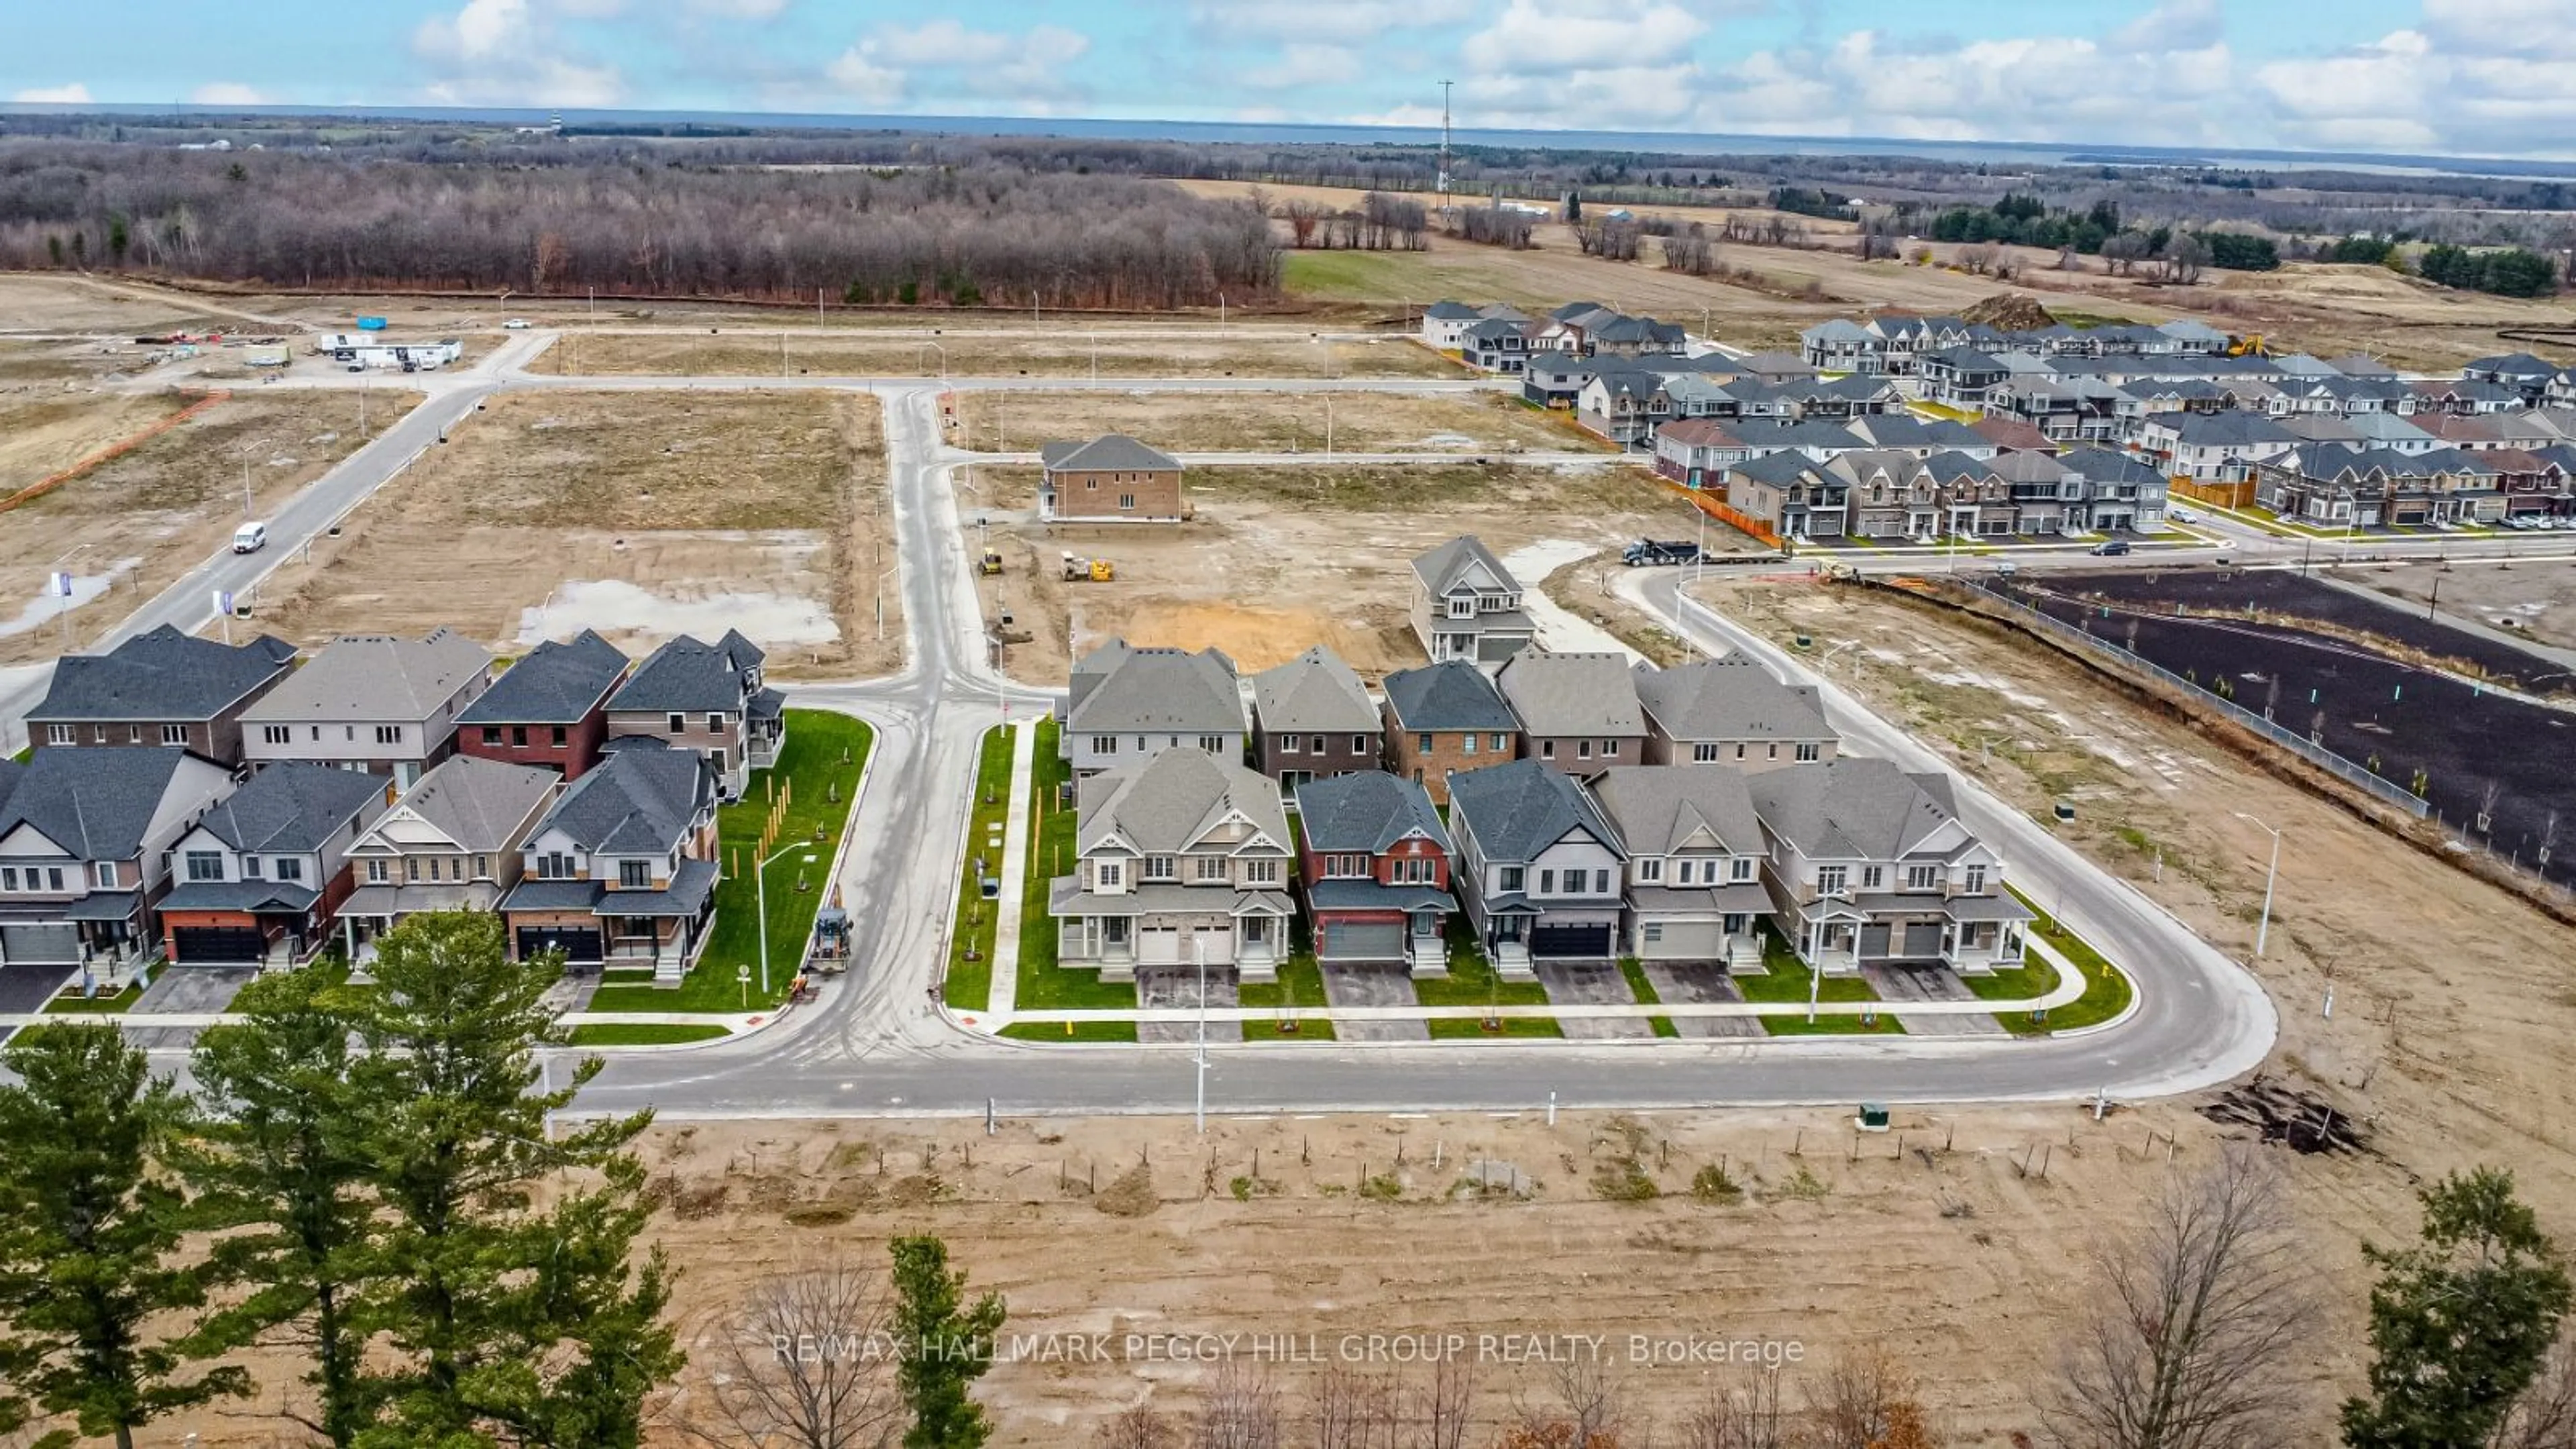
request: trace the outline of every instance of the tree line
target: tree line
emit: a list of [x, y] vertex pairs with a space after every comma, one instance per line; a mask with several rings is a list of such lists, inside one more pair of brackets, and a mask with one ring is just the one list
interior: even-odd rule
[[323, 154], [177, 152], [130, 147], [33, 144], [0, 149], [0, 267], [118, 269], [287, 287], [676, 295], [810, 301], [822, 293], [856, 302], [1160, 309], [1271, 295], [1277, 288], [1280, 256], [1265, 219], [1239, 204], [1200, 199], [1166, 183], [1138, 178], [1039, 174], [995, 163], [962, 168], [809, 171], [576, 162], [543, 168], [479, 162], [356, 161]]

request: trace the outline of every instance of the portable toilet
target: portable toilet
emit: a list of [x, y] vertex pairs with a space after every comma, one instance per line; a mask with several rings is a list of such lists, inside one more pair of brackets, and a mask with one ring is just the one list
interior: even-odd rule
[[1860, 1130], [1871, 1132], [1884, 1132], [1890, 1129], [1890, 1111], [1884, 1104], [1864, 1103], [1860, 1105], [1857, 1123]]

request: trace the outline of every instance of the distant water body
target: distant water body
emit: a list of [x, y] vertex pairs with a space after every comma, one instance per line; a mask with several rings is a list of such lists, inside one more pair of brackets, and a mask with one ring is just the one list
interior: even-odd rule
[[[2165, 147], [2107, 144], [1706, 133], [1457, 128], [1452, 142], [1465, 146], [1717, 156], [1896, 156], [1988, 165], [2204, 165], [2227, 168], [2301, 168], [2544, 179], [2576, 178], [2576, 162], [2385, 153]], [[0, 112], [147, 114], [370, 117], [538, 125], [558, 114], [575, 126], [649, 125], [1222, 143], [1422, 146], [1439, 140], [1437, 127], [1323, 125], [1112, 118], [1016, 117], [608, 110], [553, 111], [542, 108], [329, 107], [270, 106], [241, 108], [153, 105], [0, 106]]]

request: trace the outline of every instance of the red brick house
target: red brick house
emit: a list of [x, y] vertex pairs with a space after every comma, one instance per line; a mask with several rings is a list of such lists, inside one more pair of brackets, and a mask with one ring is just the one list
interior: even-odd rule
[[1299, 855], [1299, 884], [1310, 914], [1317, 960], [1336, 964], [1404, 966], [1413, 978], [1446, 976], [1445, 925], [1456, 906], [1450, 892], [1450, 840], [1425, 786], [1385, 772], [1363, 772], [1305, 781], [1295, 791], [1304, 833]]
[[292, 965], [306, 960], [326, 942], [340, 905], [355, 889], [347, 848], [390, 809], [392, 790], [383, 777], [290, 760], [272, 764], [209, 810], [169, 850], [173, 889], [159, 902], [158, 917], [169, 960], [178, 965]]
[[554, 768], [569, 782], [596, 764], [608, 732], [606, 701], [625, 678], [629, 660], [595, 631], [585, 630], [570, 642], [547, 641], [506, 670], [458, 718], [458, 752], [501, 762]]

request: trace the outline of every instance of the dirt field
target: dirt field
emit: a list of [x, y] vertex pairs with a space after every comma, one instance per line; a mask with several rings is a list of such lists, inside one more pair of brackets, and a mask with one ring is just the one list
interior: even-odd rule
[[[238, 393], [25, 505], [0, 515], [0, 662], [23, 662], [63, 652], [56, 601], [44, 595], [48, 573], [59, 567], [75, 573], [77, 602], [68, 625], [74, 646], [217, 551], [243, 519], [244, 460], [257, 514], [265, 515], [359, 446], [355, 398], [338, 392]], [[15, 491], [168, 417], [195, 401], [191, 394], [47, 394], [0, 392], [0, 493]], [[418, 395], [388, 389], [371, 399], [370, 421], [380, 427], [420, 401]]]
[[888, 520], [879, 419], [873, 400], [862, 396], [581, 394], [504, 393], [349, 518], [348, 532], [279, 572], [277, 597], [260, 605], [261, 625], [305, 644], [348, 631], [417, 630], [445, 622], [505, 653], [591, 626], [635, 653], [683, 631], [708, 637], [734, 626], [768, 649], [781, 675], [886, 673], [900, 664], [900, 602], [888, 591], [884, 643], [877, 641], [871, 580]]
[[[1618, 467], [1571, 470], [1428, 463], [1416, 466], [1206, 467], [1186, 475], [1196, 520], [1178, 525], [1036, 525], [1033, 516], [1036, 470], [978, 467], [962, 478], [959, 509], [971, 536], [979, 510], [995, 510], [994, 544], [1004, 555], [1006, 573], [981, 585], [988, 619], [998, 604], [1013, 614], [1012, 630], [1033, 636], [1010, 647], [1006, 663], [1012, 677], [1037, 684], [1060, 684], [1068, 674], [1068, 626], [1084, 651], [1113, 636], [1138, 644], [1223, 648], [1246, 673], [1282, 663], [1315, 642], [1327, 643], [1364, 677], [1419, 664], [1424, 657], [1408, 623], [1411, 557], [1452, 536], [1473, 531], [1501, 555], [1539, 541], [1565, 540], [1607, 550], [1643, 535], [1688, 536], [1695, 515], [1636, 470]], [[1111, 558], [1119, 575], [1111, 584], [1061, 582], [1060, 554]]]
[[0, 331], [60, 334], [139, 334], [180, 330], [199, 331], [223, 328], [241, 321], [229, 308], [157, 289], [60, 274], [0, 273]]
[[1380, 393], [1186, 394], [1138, 392], [1117, 394], [963, 392], [956, 395], [957, 428], [951, 439], [962, 446], [1025, 451], [1044, 441], [1120, 432], [1170, 451], [1322, 452], [1330, 402], [1331, 445], [1343, 451], [1610, 451], [1608, 443], [1574, 425], [1566, 412], [1544, 413], [1501, 394], [1413, 396]]
[[572, 331], [532, 363], [532, 371], [560, 374], [777, 375], [784, 355], [787, 369], [822, 375], [900, 377], [985, 376], [1254, 377], [1464, 377], [1464, 368], [1401, 337], [1359, 342], [1284, 340], [1274, 330], [1259, 338], [1220, 336], [1212, 325], [1204, 338], [1124, 336], [1104, 328], [1096, 344], [1080, 338], [988, 332], [947, 332], [937, 341], [874, 339], [863, 336], [743, 331], [730, 335]]
[[[2562, 557], [2546, 562], [2473, 563], [2454, 561], [2442, 572], [2427, 564], [2371, 567], [2337, 571], [2335, 576], [2391, 598], [2421, 603], [2436, 602], [2444, 617], [2464, 617], [2522, 634], [2546, 646], [2576, 650], [2576, 563]], [[2535, 550], [2561, 555], [2565, 550], [2554, 535], [2530, 545]], [[2432, 599], [2438, 579], [2439, 599]]]

